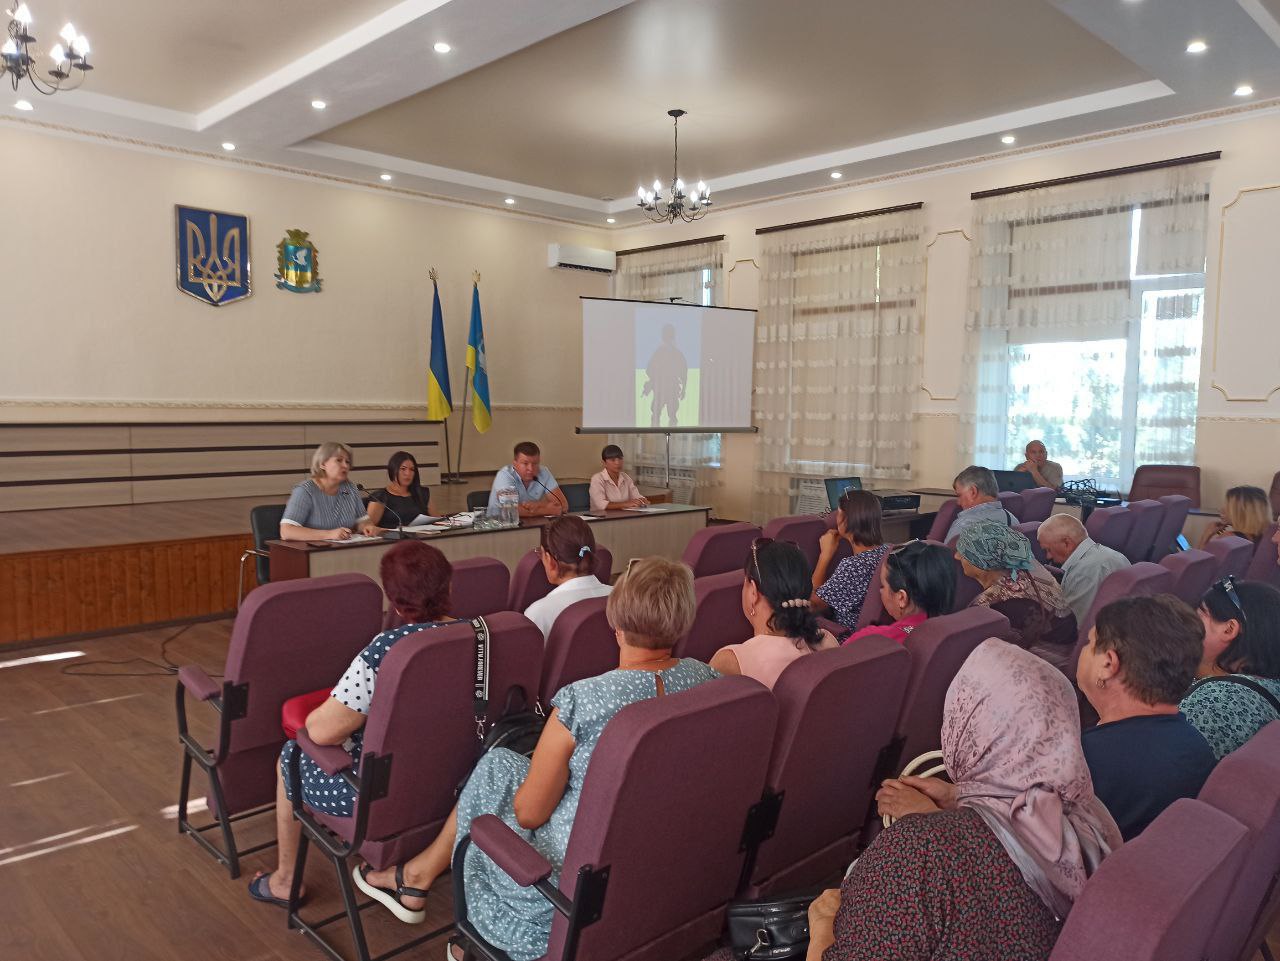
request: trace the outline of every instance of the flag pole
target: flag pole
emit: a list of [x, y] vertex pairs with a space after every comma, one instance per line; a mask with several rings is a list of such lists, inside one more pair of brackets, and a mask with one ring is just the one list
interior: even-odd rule
[[[441, 476], [441, 484], [451, 484], [459, 482], [452, 476], [451, 453], [451, 448], [448, 423], [448, 414], [443, 420], [445, 442], [445, 452], [444, 469]], [[429, 277], [433, 284], [433, 289], [438, 287], [438, 270], [433, 266], [428, 272]], [[428, 384], [428, 396], [430, 393], [430, 388]], [[428, 407], [431, 399], [428, 397]]]
[[462, 475], [462, 451], [466, 433], [465, 429], [467, 402], [472, 376], [470, 369], [467, 369], [467, 373], [464, 379], [464, 396], [462, 408], [462, 420], [460, 426], [460, 432], [459, 449], [457, 461], [457, 468], [455, 475], [458, 483], [464, 482]]

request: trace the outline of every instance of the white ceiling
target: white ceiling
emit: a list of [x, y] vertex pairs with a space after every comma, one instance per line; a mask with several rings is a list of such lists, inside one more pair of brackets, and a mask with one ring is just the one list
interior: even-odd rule
[[[610, 215], [622, 226], [638, 220], [631, 198], [638, 183], [671, 176], [670, 106], [690, 110], [681, 124], [681, 176], [710, 181], [718, 203], [741, 202], [830, 184], [832, 168], [851, 179], [1000, 151], [1000, 135], [1014, 133], [1019, 147], [1237, 104], [1236, 85], [1250, 83], [1256, 100], [1280, 96], [1280, 0], [698, 0], [364, 0], [360, 3], [226, 0], [217, 5], [181, 0], [28, 0], [36, 19], [31, 32], [51, 42], [66, 17], [91, 38], [96, 68], [81, 91], [47, 98], [23, 91], [37, 109], [19, 115], [8, 95], [0, 99], [0, 116], [217, 153], [223, 140], [237, 143], [235, 156], [381, 184], [379, 174], [392, 173], [391, 186], [501, 208], [505, 197], [516, 199], [515, 210], [599, 225]], [[1184, 53], [1195, 37], [1210, 44], [1204, 55]], [[441, 39], [454, 45], [444, 56], [431, 49]], [[323, 112], [309, 106], [317, 97], [330, 104]]]

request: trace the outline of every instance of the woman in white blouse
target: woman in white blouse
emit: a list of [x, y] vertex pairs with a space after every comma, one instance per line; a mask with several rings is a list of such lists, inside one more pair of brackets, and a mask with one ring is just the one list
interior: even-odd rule
[[589, 524], [576, 515], [564, 515], [554, 519], [541, 529], [541, 543], [537, 549], [548, 581], [553, 585], [552, 591], [529, 606], [524, 614], [537, 625], [546, 640], [556, 619], [567, 607], [581, 600], [608, 595], [613, 590], [609, 584], [601, 582], [594, 574], [596, 543]]
[[649, 502], [641, 494], [633, 479], [623, 471], [623, 451], [616, 445], [610, 444], [602, 450], [603, 469], [591, 478], [589, 491], [591, 511], [597, 512], [646, 506]]

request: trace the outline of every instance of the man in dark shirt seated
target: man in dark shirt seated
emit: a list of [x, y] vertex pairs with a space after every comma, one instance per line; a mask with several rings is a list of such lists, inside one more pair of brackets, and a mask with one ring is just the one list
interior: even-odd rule
[[1130, 597], [1113, 602], [1101, 610], [1077, 665], [1077, 685], [1099, 714], [1099, 724], [1083, 733], [1082, 744], [1097, 796], [1107, 806], [1126, 840], [1132, 839], [1177, 798], [1195, 798], [1216, 763], [1212, 748], [1179, 710], [1179, 701], [1193, 680], [1202, 651], [1203, 626], [1193, 609], [1168, 594], [1151, 597]]

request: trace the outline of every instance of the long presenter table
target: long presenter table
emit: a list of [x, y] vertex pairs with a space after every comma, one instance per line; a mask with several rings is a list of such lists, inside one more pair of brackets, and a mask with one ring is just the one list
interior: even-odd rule
[[[693, 533], [707, 526], [710, 508], [662, 503], [651, 512], [614, 511], [579, 516], [597, 518], [590, 521], [597, 543], [609, 549], [613, 557], [613, 574], [622, 571], [631, 558], [656, 555], [678, 560]], [[379, 560], [395, 542], [381, 540], [336, 547], [331, 541], [269, 541], [272, 581], [354, 572], [364, 573], [378, 581]], [[461, 529], [418, 537], [440, 549], [451, 562], [478, 557], [495, 557], [513, 570], [521, 558], [540, 543], [539, 529], [548, 522], [542, 518], [523, 519], [519, 527], [480, 531]]]

